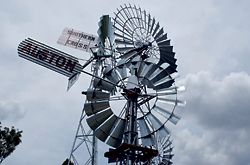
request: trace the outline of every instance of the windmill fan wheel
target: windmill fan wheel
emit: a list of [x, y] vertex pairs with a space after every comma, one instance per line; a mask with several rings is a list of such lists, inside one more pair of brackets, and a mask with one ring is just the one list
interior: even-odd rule
[[119, 105], [119, 101], [123, 100], [127, 101], [132, 88], [133, 89], [139, 89], [137, 95], [138, 99], [136, 104], [137, 110], [136, 128], [138, 133], [139, 144], [145, 146], [155, 146], [155, 133], [157, 132], [160, 138], [164, 138], [170, 133], [167, 127], [168, 123], [176, 124], [180, 118], [175, 112], [175, 107], [184, 103], [177, 99], [177, 93], [180, 88], [175, 85], [175, 76], [177, 65], [174, 56], [173, 48], [170, 44], [170, 40], [167, 39], [167, 36], [154, 18], [141, 9], [131, 5], [127, 6], [126, 5], [116, 12], [116, 17], [114, 18], [115, 40], [117, 54], [113, 63], [105, 65], [101, 77], [96, 77], [93, 82], [93, 88], [86, 91], [87, 101], [84, 106], [87, 117], [87, 122], [91, 129], [94, 130], [94, 134], [97, 138], [111, 146], [118, 147], [123, 142], [124, 134], [126, 127], [126, 116], [129, 105], [126, 101], [121, 109], [117, 106], [111, 106], [111, 102], [115, 101]]

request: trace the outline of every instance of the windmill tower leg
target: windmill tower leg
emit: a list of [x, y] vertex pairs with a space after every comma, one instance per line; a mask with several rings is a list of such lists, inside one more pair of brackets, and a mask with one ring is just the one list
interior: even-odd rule
[[[74, 138], [73, 145], [70, 153], [68, 165], [70, 165], [70, 162], [72, 162], [76, 165], [86, 164], [87, 165], [96, 165], [97, 163], [97, 141], [95, 137], [93, 136], [93, 132], [92, 130], [86, 131], [86, 129], [84, 127], [85, 115], [86, 117], [84, 110], [83, 110], [81, 115], [79, 123], [77, 129], [76, 134]], [[86, 154], [82, 154], [85, 152]], [[84, 152], [82, 152], [83, 151], [84, 149]]]

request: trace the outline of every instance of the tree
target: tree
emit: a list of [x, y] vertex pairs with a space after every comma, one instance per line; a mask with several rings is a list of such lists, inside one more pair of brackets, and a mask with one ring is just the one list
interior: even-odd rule
[[5, 127], [2, 129], [1, 122], [0, 123], [0, 164], [1, 164], [3, 160], [7, 157], [15, 150], [16, 146], [20, 144], [21, 142], [21, 134], [23, 132], [16, 129], [13, 127], [9, 128]]
[[66, 159], [63, 163], [62, 165], [75, 165], [68, 159]]

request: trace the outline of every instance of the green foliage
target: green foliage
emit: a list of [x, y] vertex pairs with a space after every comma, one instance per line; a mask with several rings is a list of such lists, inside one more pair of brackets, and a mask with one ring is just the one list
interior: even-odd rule
[[2, 128], [1, 123], [0, 121], [0, 163], [14, 151], [17, 145], [19, 145], [21, 142], [21, 135], [22, 131], [17, 130], [13, 127], [9, 128], [6, 127]]
[[63, 163], [62, 165], [75, 165], [68, 159], [66, 159]]

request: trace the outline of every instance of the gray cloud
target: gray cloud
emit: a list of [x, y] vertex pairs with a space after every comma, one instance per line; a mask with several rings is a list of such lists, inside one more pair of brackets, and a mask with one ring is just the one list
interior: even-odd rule
[[12, 101], [6, 101], [0, 100], [0, 121], [13, 120], [15, 121], [20, 119], [24, 117], [24, 109], [23, 111], [19, 103]]
[[[0, 93], [1, 107], [0, 120], [11, 121], [11, 125], [24, 130], [23, 142], [5, 163], [9, 165], [24, 164], [59, 164], [68, 156], [84, 99], [80, 96], [80, 91], [88, 89], [89, 82], [84, 75], [80, 81], [66, 94], [67, 78], [17, 57], [17, 44], [28, 36], [82, 58], [89, 58], [88, 54], [79, 51], [75, 51], [56, 44], [56, 41], [64, 27], [70, 27], [90, 33], [96, 34], [99, 18], [102, 14], [112, 14], [120, 5], [125, 3], [138, 4], [156, 18], [167, 33], [174, 47], [178, 61], [180, 74], [184, 77], [187, 90], [184, 94], [187, 101], [187, 105], [184, 110], [183, 118], [172, 132], [175, 134], [174, 141], [175, 148], [174, 164], [180, 165], [203, 164], [201, 165], [224, 164], [231, 165], [235, 164], [248, 165], [249, 139], [249, 115], [248, 111], [250, 61], [249, 46], [250, 13], [248, 7], [250, 2], [242, 0], [200, 1], [196, 0], [178, 1], [144, 1], [140, 0], [122, 1], [99, 1], [95, 0], [89, 1], [76, 0], [70, 1], [30, 0], [26, 1], [6, 1], [0, 8], [1, 29], [0, 34], [0, 70], [1, 84]], [[106, 162], [102, 153], [98, 156]], [[46, 162], [37, 162], [42, 159], [46, 159]], [[207, 71], [193, 74], [201, 70]], [[17, 100], [17, 102], [5, 100]], [[23, 109], [26, 109], [23, 117]], [[12, 110], [6, 111], [7, 107]]]
[[183, 118], [184, 121], [180, 123], [178, 130], [181, 132], [176, 132], [176, 144], [177, 142], [176, 150], [177, 164], [184, 165], [194, 164], [211, 165], [220, 162], [219, 164], [225, 164], [232, 165], [236, 164], [249, 165], [246, 163], [250, 161], [248, 154], [250, 147], [250, 141], [249, 143], [250, 133], [249, 129], [250, 121], [250, 110], [249, 112], [250, 103], [248, 98], [250, 98], [250, 75], [244, 72], [232, 73], [220, 79], [216, 79], [211, 73], [205, 72], [198, 72], [200, 73], [188, 75], [185, 79], [187, 89], [185, 96], [187, 100], [187, 104]]

